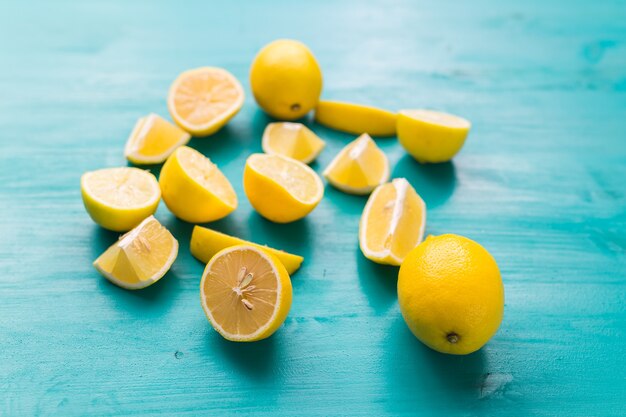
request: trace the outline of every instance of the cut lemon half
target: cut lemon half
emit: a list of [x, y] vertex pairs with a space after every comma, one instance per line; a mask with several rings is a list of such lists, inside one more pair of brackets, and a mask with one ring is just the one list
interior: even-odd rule
[[419, 110], [403, 110], [398, 113], [397, 128], [398, 140], [408, 153], [421, 163], [437, 163], [449, 161], [461, 150], [472, 124], [467, 120], [460, 117], [445, 113], [429, 110], [417, 109]]
[[369, 198], [361, 217], [359, 231], [359, 239], [360, 247], [365, 257], [377, 263], [395, 265], [400, 265], [408, 253], [422, 241], [426, 222], [426, 205], [406, 179], [399, 178], [377, 187]]
[[127, 167], [119, 167], [99, 170], [85, 173], [81, 178], [81, 192], [84, 205], [91, 218], [98, 224], [107, 229], [120, 232], [130, 230], [156, 211], [161, 195], [157, 180], [151, 173], [137, 168]]
[[217, 231], [200, 226], [195, 226], [191, 237], [190, 248], [192, 255], [204, 263], [208, 263], [213, 256], [220, 251], [228, 247], [244, 244], [261, 249], [273, 255], [281, 261], [290, 275], [297, 271], [303, 261], [303, 257], [244, 240], [239, 238], [221, 233]]
[[216, 254], [206, 266], [200, 285], [201, 301], [205, 314], [215, 330], [228, 340], [242, 342], [257, 341], [271, 336], [283, 323], [290, 309], [292, 301], [292, 288], [289, 276], [281, 262], [272, 255], [256, 247], [248, 245], [239, 245], [224, 249]]
[[242, 107], [244, 99], [244, 91], [238, 80], [229, 72], [221, 68], [209, 67], [204, 67], [186, 71], [179, 75], [170, 88], [167, 102], [170, 113], [174, 121], [182, 128], [195, 136], [207, 136], [216, 132], [230, 120]]
[[373, 136], [394, 136], [396, 132], [396, 114], [386, 110], [374, 107], [344, 102], [323, 100], [318, 103], [315, 112], [315, 120], [319, 123], [330, 128], [354, 134], [358, 134], [367, 133]]
[[368, 134], [363, 134], [343, 148], [324, 171], [323, 175], [329, 182], [333, 186], [347, 193], [354, 194], [369, 194], [374, 188], [388, 180], [390, 175], [389, 163], [386, 155], [376, 144]]
[[313, 161], [324, 148], [325, 142], [316, 135], [309, 129], [301, 123], [281, 122], [277, 122], [268, 124], [264, 132], [262, 140], [262, 147], [264, 152], [268, 154], [276, 154], [286, 156], [307, 164]]
[[135, 164], [156, 164], [161, 163], [178, 147], [184, 145], [190, 140], [191, 136], [184, 130], [155, 114], [150, 114], [147, 116], [143, 117], [138, 120], [126, 143], [125, 150], [125, 157], [131, 162]]
[[218, 220], [226, 216], [236, 209], [238, 203], [236, 194], [231, 184], [215, 164], [199, 152], [187, 146], [181, 146], [167, 160], [161, 171], [159, 181], [164, 202], [173, 214], [185, 221], [195, 223], [201, 223]]
[[323, 197], [323, 183], [317, 174], [307, 165], [294, 159], [279, 155], [253, 154], [246, 161], [243, 178], [244, 190], [253, 208], [261, 215], [269, 220], [279, 223], [287, 223], [303, 218], [315, 208]]
[[147, 287], [162, 278], [170, 268], [178, 254], [178, 243], [168, 230], [159, 223], [153, 216], [149, 216], [135, 228], [124, 235], [97, 258], [93, 265], [103, 276], [113, 283], [123, 288], [136, 290]]

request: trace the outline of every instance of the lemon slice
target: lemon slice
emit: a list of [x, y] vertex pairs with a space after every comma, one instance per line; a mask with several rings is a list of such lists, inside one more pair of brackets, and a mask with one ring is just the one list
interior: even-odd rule
[[281, 261], [290, 275], [294, 273], [300, 266], [303, 261], [303, 257], [279, 250], [247, 241], [236, 237], [224, 234], [214, 230], [199, 226], [195, 226], [192, 233], [190, 245], [190, 249], [193, 256], [206, 264], [212, 257], [221, 250], [232, 246], [244, 244], [259, 248], [273, 255]]
[[292, 288], [289, 276], [285, 268], [277, 258], [261, 249], [247, 245], [239, 245], [224, 249], [215, 255], [206, 266], [200, 286], [201, 302], [206, 315], [215, 330], [228, 340], [243, 342], [257, 341], [271, 336], [283, 323], [290, 309], [292, 301]]
[[156, 164], [161, 163], [178, 147], [184, 145], [190, 140], [191, 136], [186, 132], [175, 125], [167, 121], [155, 114], [150, 114], [147, 116], [139, 119], [136, 124], [127, 141], [125, 148], [125, 157], [131, 162], [135, 164]]
[[138, 225], [144, 219], [156, 211], [161, 195], [158, 183], [155, 177], [148, 172], [137, 168], [127, 167], [119, 167], [99, 170], [85, 173], [81, 178], [81, 192], [84, 205], [88, 213], [95, 222], [104, 228], [115, 231], [127, 231]]
[[331, 185], [347, 193], [356, 194], [368, 194], [377, 186], [387, 181], [390, 175], [388, 159], [385, 154], [376, 144], [369, 135], [363, 134], [355, 140], [344, 147], [336, 156], [323, 173], [324, 177], [328, 180]]
[[368, 199], [360, 221], [359, 236], [360, 247], [366, 258], [378, 263], [396, 265], [400, 265], [407, 254], [421, 242], [423, 238], [426, 219], [426, 205], [406, 179], [398, 178], [377, 188]]
[[127, 289], [139, 289], [147, 287], [162, 278], [170, 268], [178, 254], [178, 243], [168, 230], [159, 223], [153, 216], [149, 216], [135, 228], [124, 235], [97, 258], [93, 265], [100, 273], [114, 284]]
[[315, 112], [315, 120], [319, 123], [330, 128], [354, 134], [358, 134], [367, 133], [373, 136], [394, 136], [396, 132], [396, 114], [386, 110], [374, 107], [344, 102], [323, 100], [318, 103]]
[[264, 152], [268, 154], [278, 154], [292, 158], [308, 164], [314, 160], [324, 148], [325, 142], [316, 135], [309, 129], [301, 123], [281, 122], [277, 122], [268, 124], [264, 132], [262, 140], [262, 147]]
[[244, 190], [253, 208], [261, 215], [269, 220], [279, 223], [291, 222], [302, 218], [308, 214], [316, 207], [323, 197], [323, 183], [317, 174], [307, 165], [294, 159], [279, 155], [253, 154], [247, 159], [243, 176]]
[[161, 171], [159, 181], [164, 202], [173, 214], [183, 220], [194, 223], [200, 223], [218, 220], [226, 216], [236, 209], [238, 203], [236, 194], [231, 184], [215, 164], [199, 152], [187, 146], [181, 146], [167, 160]]
[[465, 141], [471, 127], [471, 123], [465, 119], [450, 114], [428, 110], [417, 109], [419, 110], [403, 110], [398, 113], [397, 128], [398, 140], [408, 153], [412, 155], [417, 161], [424, 163], [436, 163], [449, 161], [459, 152]]
[[167, 102], [170, 113], [174, 121], [181, 127], [195, 136], [207, 136], [216, 132], [223, 126], [239, 111], [243, 104], [244, 96], [243, 88], [237, 79], [230, 73], [224, 69], [212, 67], [203, 67], [186, 71], [179, 75], [170, 88]]

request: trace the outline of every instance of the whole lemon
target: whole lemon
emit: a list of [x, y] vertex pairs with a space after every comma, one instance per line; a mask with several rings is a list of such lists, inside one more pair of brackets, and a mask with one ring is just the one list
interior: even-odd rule
[[409, 328], [418, 339], [431, 348], [442, 353], [457, 354], [469, 354], [481, 348], [496, 332], [502, 320], [504, 307], [504, 289], [500, 273], [495, 260], [486, 249], [473, 240], [455, 234], [446, 234], [436, 237], [430, 236], [407, 255], [400, 268], [398, 283], [398, 295], [401, 312]]
[[303, 43], [294, 40], [282, 39], [274, 41], [262, 48], [255, 58], [251, 66], [250, 77], [251, 88], [256, 101], [265, 112], [276, 118], [284, 120], [294, 120], [302, 117], [317, 105], [322, 89], [322, 75], [321, 70], [313, 54]]

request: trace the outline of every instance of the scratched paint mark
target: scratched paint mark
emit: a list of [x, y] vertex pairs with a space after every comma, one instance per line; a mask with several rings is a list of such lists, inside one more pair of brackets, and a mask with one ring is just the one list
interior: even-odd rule
[[611, 49], [618, 45], [617, 41], [609, 40], [600, 40], [598, 41], [592, 42], [585, 45], [582, 49], [582, 53], [584, 58], [589, 62], [593, 64], [599, 63], [603, 58], [607, 50]]
[[480, 383], [479, 399], [482, 399], [496, 395], [497, 397], [505, 393], [507, 385], [513, 380], [512, 374], [500, 373], [486, 373]]

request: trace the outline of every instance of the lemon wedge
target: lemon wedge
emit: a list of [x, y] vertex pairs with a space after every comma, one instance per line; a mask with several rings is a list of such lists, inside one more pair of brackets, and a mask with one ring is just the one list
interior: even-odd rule
[[315, 120], [319, 123], [333, 129], [359, 135], [363, 133], [367, 133], [373, 136], [394, 136], [396, 132], [396, 114], [386, 110], [374, 107], [351, 103], [336, 101], [321, 100], [318, 104], [315, 110]]
[[103, 276], [113, 283], [123, 288], [135, 290], [147, 287], [162, 278], [170, 268], [178, 254], [178, 243], [168, 230], [159, 223], [153, 216], [149, 216], [135, 228], [124, 235], [97, 258], [93, 265]]
[[279, 223], [287, 223], [303, 218], [315, 208], [323, 197], [323, 183], [317, 174], [307, 165], [294, 159], [279, 155], [253, 154], [247, 159], [243, 176], [244, 190], [253, 208], [261, 215], [269, 220]]
[[125, 148], [125, 157], [131, 162], [135, 164], [156, 164], [161, 163], [178, 147], [184, 145], [190, 140], [191, 136], [185, 131], [155, 114], [149, 114], [148, 116], [140, 118], [137, 122], [127, 141]]
[[190, 248], [192, 255], [204, 263], [208, 263], [211, 258], [217, 253], [223, 249], [233, 246], [243, 244], [259, 248], [273, 255], [281, 261], [290, 275], [297, 271], [303, 261], [303, 257], [280, 250], [275, 249], [254, 243], [204, 227], [195, 225], [191, 237]]
[[354, 194], [368, 194], [377, 186], [385, 182], [389, 179], [390, 173], [388, 160], [385, 154], [376, 144], [369, 135], [363, 134], [343, 148], [324, 171], [323, 175], [329, 182], [333, 186], [347, 193]]
[[207, 136], [216, 132], [228, 122], [242, 107], [244, 99], [244, 91], [238, 80], [229, 72], [221, 68], [209, 67], [204, 67], [186, 71], [179, 75], [170, 88], [167, 102], [168, 108], [173, 119], [180, 127], [195, 136]]
[[156, 211], [161, 195], [157, 180], [151, 173], [137, 168], [127, 167], [118, 167], [99, 170], [85, 173], [81, 178], [81, 192], [84, 205], [91, 218], [98, 224], [107, 229], [120, 232], [130, 230]]
[[170, 211], [179, 218], [188, 222], [201, 223], [218, 220], [226, 216], [236, 209], [238, 203], [236, 194], [231, 184], [215, 164], [199, 152], [187, 146], [181, 146], [167, 160], [161, 171], [159, 181], [164, 201]]
[[301, 123], [281, 122], [277, 122], [268, 124], [264, 132], [262, 140], [262, 147], [264, 152], [268, 154], [278, 154], [292, 158], [307, 164], [313, 161], [325, 147], [325, 142], [316, 135], [309, 129]]
[[361, 250], [365, 257], [377, 263], [395, 265], [400, 265], [408, 253], [422, 241], [426, 222], [426, 205], [406, 179], [399, 178], [377, 187], [369, 198], [361, 217], [359, 231], [359, 241]]
[[242, 342], [256, 341], [269, 337], [281, 326], [288, 314], [292, 301], [292, 288], [289, 276], [283, 265], [276, 257], [256, 247], [247, 245], [239, 245], [224, 249], [215, 255], [206, 266], [200, 285], [201, 303], [207, 318], [214, 328], [218, 332], [227, 340]]

